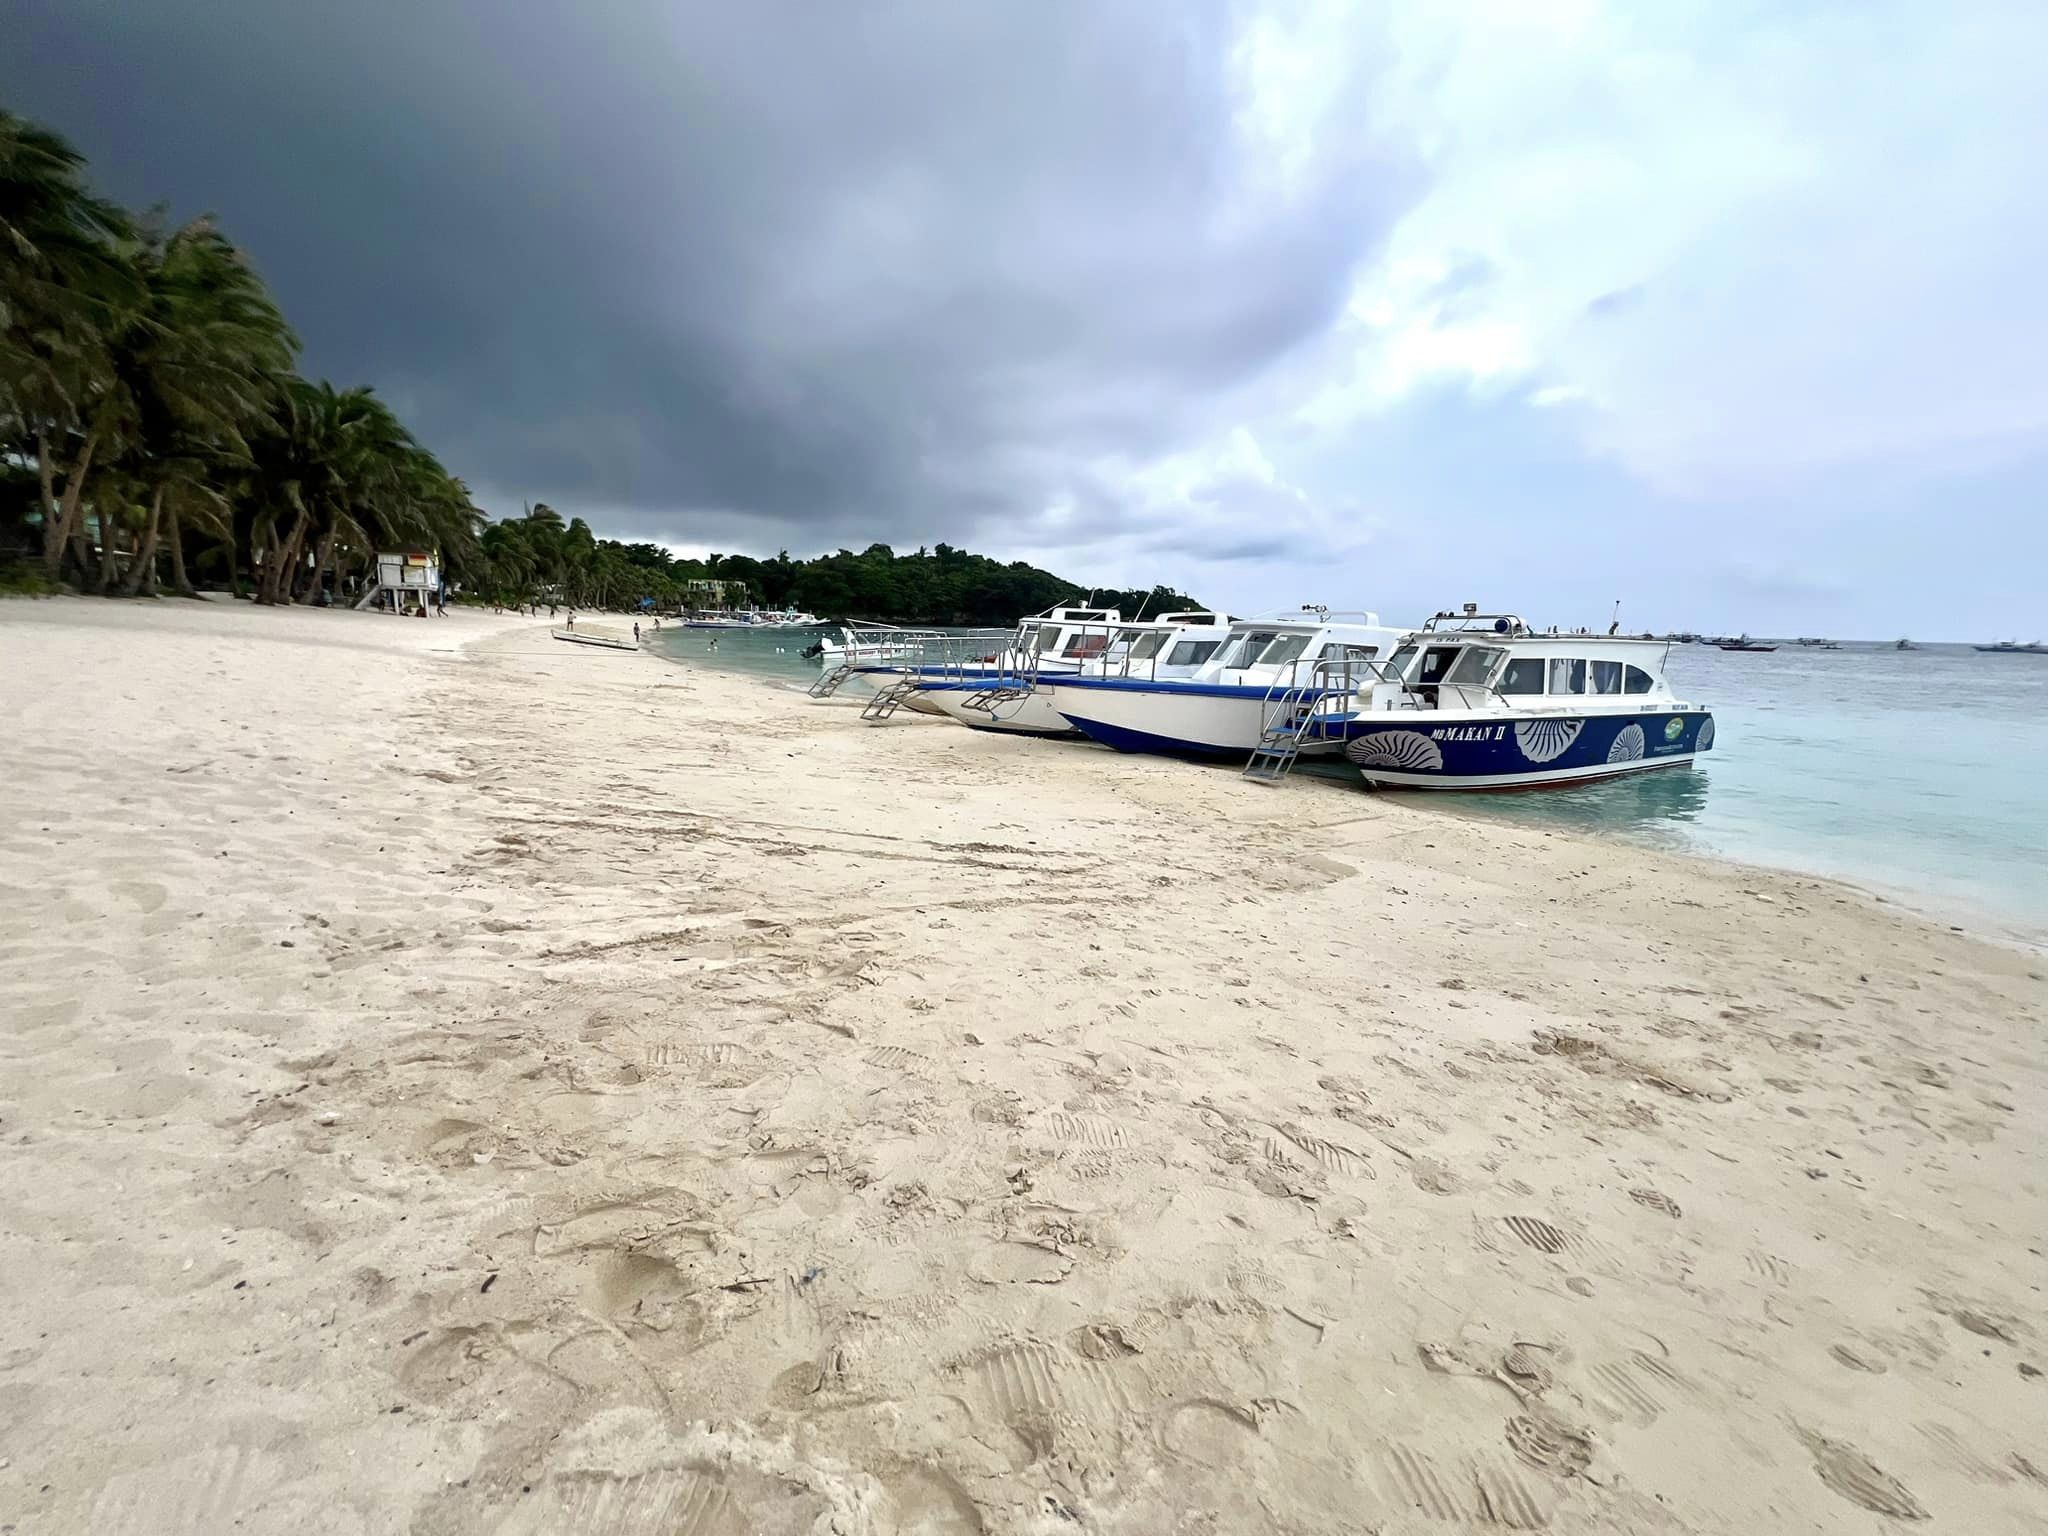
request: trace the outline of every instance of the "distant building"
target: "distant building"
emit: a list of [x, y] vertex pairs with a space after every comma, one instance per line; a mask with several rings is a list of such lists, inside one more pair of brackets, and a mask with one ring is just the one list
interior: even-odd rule
[[728, 611], [744, 607], [748, 601], [744, 582], [702, 578], [688, 580], [683, 583], [683, 606], [694, 611]]

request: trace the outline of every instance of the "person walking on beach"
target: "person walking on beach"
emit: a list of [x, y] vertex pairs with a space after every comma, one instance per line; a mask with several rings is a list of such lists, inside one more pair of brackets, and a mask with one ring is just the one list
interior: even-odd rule
[[566, 625], [567, 629], [573, 631], [575, 623], [575, 616], [573, 611], [567, 616]]
[[634, 638], [637, 644], [641, 638], [641, 626], [636, 621], [633, 627]]

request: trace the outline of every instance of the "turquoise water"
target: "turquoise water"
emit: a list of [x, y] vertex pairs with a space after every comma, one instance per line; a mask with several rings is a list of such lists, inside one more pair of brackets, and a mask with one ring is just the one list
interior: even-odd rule
[[[1580, 788], [1510, 796], [1439, 796], [1428, 801], [1453, 813], [1580, 830], [1846, 879], [1955, 920], [1978, 920], [2032, 942], [2048, 942], [2048, 656], [1979, 654], [1967, 646], [1930, 646], [1902, 654], [1888, 644], [1823, 651], [1787, 645], [1774, 653], [1726, 653], [1706, 646], [1673, 646], [1667, 672], [1677, 693], [1714, 709], [1718, 746], [1699, 765]], [[721, 633], [715, 655], [706, 632], [663, 630], [658, 643], [667, 655], [761, 677], [802, 684], [817, 674], [798, 654], [816, 638], [815, 632]]]

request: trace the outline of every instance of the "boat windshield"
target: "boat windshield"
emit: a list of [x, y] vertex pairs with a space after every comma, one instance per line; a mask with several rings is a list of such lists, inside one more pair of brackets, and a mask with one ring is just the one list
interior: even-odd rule
[[1276, 632], [1255, 630], [1244, 633], [1241, 638], [1233, 636], [1228, 643], [1232, 647], [1226, 654], [1223, 666], [1226, 670], [1245, 668], [1255, 663], [1261, 652], [1276, 638]]
[[1490, 647], [1475, 646], [1466, 648], [1445, 677], [1444, 682], [1453, 685], [1483, 686], [1491, 675], [1495, 667], [1505, 654], [1503, 650]]
[[1054, 626], [1041, 626], [1036, 629], [1034, 642], [1030, 648], [1037, 654], [1042, 655], [1055, 651], [1062, 637], [1062, 631]]
[[1288, 664], [1299, 658], [1305, 651], [1312, 637], [1308, 634], [1296, 634], [1282, 635], [1258, 657], [1261, 666], [1275, 666]]
[[1408, 643], [1398, 646], [1387, 662], [1386, 675], [1390, 678], [1399, 679], [1404, 677], [1407, 666], [1415, 657], [1418, 648]]
[[1207, 662], [1222, 642], [1215, 640], [1183, 640], [1176, 643], [1166, 657], [1166, 664], [1173, 666], [1197, 666]]
[[1161, 648], [1167, 637], [1166, 631], [1158, 631], [1139, 636], [1129, 649], [1129, 658], [1135, 660], [1143, 660], [1154, 656]]

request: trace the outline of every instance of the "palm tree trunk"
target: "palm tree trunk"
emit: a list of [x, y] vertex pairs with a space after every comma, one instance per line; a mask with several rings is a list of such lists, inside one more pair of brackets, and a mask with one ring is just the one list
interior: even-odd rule
[[173, 590], [180, 596], [196, 598], [198, 594], [189, 579], [185, 564], [180, 523], [176, 507], [173, 503], [167, 510], [168, 525], [165, 536], [169, 549]]
[[298, 600], [304, 601], [316, 598], [320, 593], [323, 574], [332, 554], [335, 537], [334, 531], [330, 528], [322, 537], [317, 547], [311, 570], [299, 591]]
[[277, 605], [281, 594], [288, 596], [291, 566], [308, 521], [308, 515], [303, 506], [299, 509], [291, 534], [273, 547], [264, 566], [256, 600], [265, 605]]
[[154, 490], [148, 524], [128, 577], [122, 588], [123, 595], [134, 596], [141, 591], [146, 581], [153, 593], [156, 555], [159, 542], [167, 487], [160, 485]]
[[41, 514], [45, 541], [45, 556], [47, 561], [50, 543], [60, 521], [49, 448], [46, 434], [38, 430], [36, 438], [38, 472], [40, 495], [39, 509]]
[[99, 568], [94, 583], [94, 592], [105, 595], [116, 591], [122, 567], [119, 541], [123, 530], [108, 510], [101, 510], [97, 518], [101, 549]]
[[44, 557], [47, 574], [54, 580], [59, 575], [65, 550], [78, 530], [81, 514], [83, 488], [100, 435], [95, 431], [88, 434], [79, 456], [69, 473], [55, 520], [45, 513], [45, 538]]

